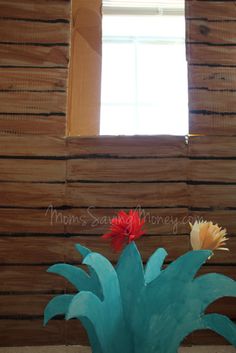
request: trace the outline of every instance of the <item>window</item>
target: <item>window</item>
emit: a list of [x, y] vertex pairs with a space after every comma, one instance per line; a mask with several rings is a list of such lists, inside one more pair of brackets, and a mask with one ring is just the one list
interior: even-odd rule
[[100, 135], [167, 134], [184, 135], [188, 133], [188, 108], [187, 85], [187, 64], [185, 54], [185, 31], [184, 0], [149, 1], [131, 0], [105, 0], [103, 7], [103, 42], [101, 112], [100, 119]]

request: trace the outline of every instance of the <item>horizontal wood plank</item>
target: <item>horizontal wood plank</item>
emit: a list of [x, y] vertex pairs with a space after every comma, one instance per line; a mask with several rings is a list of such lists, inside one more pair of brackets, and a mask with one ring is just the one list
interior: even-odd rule
[[[49, 234], [64, 234], [65, 223], [55, 216], [54, 217], [53, 209], [38, 209], [20, 209], [4, 208], [0, 208], [0, 233], [3, 234], [15, 233], [22, 234], [30, 234], [35, 233], [40, 234], [44, 233]], [[58, 211], [59, 214], [64, 211]]]
[[102, 155], [125, 157], [182, 157], [186, 156], [187, 147], [185, 143], [185, 138], [182, 136], [100, 136], [98, 137], [72, 137], [67, 139], [68, 147], [68, 152], [70, 156], [93, 155], [97, 155], [104, 156]]
[[0, 90], [38, 90], [36, 91], [45, 90], [66, 90], [67, 84], [67, 68], [29, 68], [0, 68], [0, 75], [1, 79], [0, 84]]
[[[75, 244], [79, 243], [91, 249], [92, 251], [101, 253], [113, 262], [118, 260], [119, 254], [113, 252], [110, 246], [110, 242], [105, 241], [99, 236], [79, 236], [67, 238], [65, 237], [48, 237], [33, 236], [29, 237], [0, 237], [0, 264], [45, 264], [65, 261], [71, 263], [81, 263], [81, 256], [75, 249]], [[145, 236], [136, 243], [140, 250], [144, 262], [146, 262], [148, 258], [157, 247], [165, 247], [169, 254], [167, 260], [171, 261], [190, 249], [189, 237], [187, 236], [169, 235], [171, 236]], [[230, 262], [234, 261], [230, 257], [230, 253], [225, 256], [216, 256], [214, 260], [217, 262], [217, 258], [221, 261]], [[236, 240], [232, 239], [232, 252], [236, 247]], [[16, 252], [12, 251], [12, 243], [19, 250]]]
[[14, 18], [20, 19], [45, 20], [45, 21], [49, 20], [56, 20], [60, 19], [69, 20], [70, 16], [70, 1], [64, 0], [54, 0], [50, 2], [46, 0], [34, 1], [34, 3], [30, 0], [1, 0], [0, 9], [1, 17], [6, 18], [12, 18], [14, 12]]
[[47, 208], [49, 205], [53, 205], [59, 207], [64, 205], [65, 188], [65, 184], [50, 184], [36, 183], [32, 183], [24, 182], [26, 183], [14, 182], [2, 182], [0, 185], [1, 200], [0, 202], [1, 206], [22, 207], [27, 207], [31, 208], [36, 207], [43, 207]]
[[191, 160], [189, 164], [188, 175], [188, 180], [193, 181], [204, 181], [217, 183], [218, 182], [232, 183], [236, 183], [236, 160]]
[[[227, 341], [222, 337], [215, 333], [209, 330], [205, 330], [203, 331], [199, 331], [192, 334], [187, 337], [186, 338], [182, 344], [183, 346], [196, 345], [228, 345]], [[83, 338], [84, 337], [82, 332], [81, 324], [76, 320], [72, 320], [74, 321], [69, 322], [68, 327], [69, 328], [68, 335], [68, 340], [70, 344], [79, 344], [83, 345], [87, 343], [86, 342]]]
[[30, 66], [40, 67], [44, 66], [49, 67], [62, 67], [67, 68], [69, 59], [68, 46], [47, 46], [25, 45], [20, 45], [0, 44], [0, 66], [23, 66], [25, 67]]
[[192, 134], [200, 134], [204, 135], [205, 134], [215, 136], [215, 135], [226, 136], [231, 136], [236, 135], [236, 114], [228, 114], [230, 115], [222, 114], [217, 115], [213, 113], [199, 114], [190, 113], [189, 126], [189, 132]]
[[226, 208], [231, 207], [236, 208], [236, 200], [235, 196], [236, 192], [236, 185], [189, 185], [190, 203], [191, 207], [204, 208], [212, 208], [210, 207], [219, 208]]
[[24, 43], [37, 43], [41, 44], [60, 43], [69, 43], [70, 26], [69, 23], [52, 22], [46, 23], [40, 22], [22, 21], [12, 20], [0, 19], [0, 43], [18, 43], [16, 44]]
[[[141, 254], [143, 260], [145, 263], [155, 250], [160, 247], [165, 248], [168, 254], [166, 261], [172, 261], [192, 249], [191, 248], [189, 237], [190, 236], [171, 235], [167, 236], [144, 236], [136, 242], [138, 248]], [[120, 255], [111, 251], [109, 240], [104, 242], [100, 237], [92, 237], [78, 236], [65, 241], [65, 247], [67, 252], [66, 257], [66, 261], [77, 263], [80, 257], [74, 247], [74, 244], [79, 243], [89, 248], [94, 251], [102, 254], [108, 258], [113, 262], [117, 261]], [[231, 265], [236, 264], [236, 237], [231, 237], [227, 243], [230, 250], [230, 252], [216, 251], [213, 257], [207, 262], [210, 264], [229, 264]]]
[[64, 157], [66, 154], [66, 141], [63, 137], [33, 136], [0, 136], [0, 156], [33, 157]]
[[[67, 238], [63, 237], [31, 236], [32, 237], [0, 237], [0, 263], [5, 265], [16, 264], [45, 264], [61, 262], [77, 263], [80, 264], [82, 259], [79, 253], [75, 249], [75, 244], [79, 243], [89, 248], [94, 252], [98, 252], [107, 257], [110, 261], [115, 262], [119, 259], [119, 254], [113, 252], [110, 247], [110, 241], [106, 242], [99, 236], [79, 236]], [[168, 253], [167, 261], [172, 261], [191, 249], [189, 236], [171, 235], [167, 236], [144, 236], [136, 243], [142, 256], [143, 261], [146, 262], [153, 252], [160, 247], [164, 247]], [[227, 243], [231, 252], [224, 252], [220, 251], [216, 252], [209, 262], [213, 264], [236, 264], [236, 237], [231, 237]], [[13, 244], [19, 250], [16, 252], [12, 251]]]
[[54, 345], [58, 344], [60, 345], [64, 345], [66, 341], [66, 334], [65, 321], [61, 320], [55, 320], [51, 322], [47, 327], [43, 327], [43, 319], [38, 319], [18, 320], [14, 319], [12, 320], [0, 320], [0, 346], [4, 347], [11, 346], [27, 346]]
[[[108, 209], [96, 208], [91, 207], [86, 209], [74, 209], [66, 210], [62, 213], [55, 210], [49, 209], [48, 215], [53, 224], [60, 222], [64, 223], [66, 228], [66, 232], [70, 234], [89, 234], [87, 235], [96, 234], [104, 234], [108, 229], [111, 221], [121, 209], [117, 208]], [[135, 209], [138, 211], [141, 217], [145, 218], [145, 225], [144, 227], [146, 234], [152, 235], [163, 234], [185, 234], [189, 232], [189, 224], [188, 210], [185, 208], [172, 208], [168, 209], [162, 208], [155, 209], [141, 208]]]
[[202, 1], [194, 0], [187, 0], [186, 3], [186, 15], [187, 19], [191, 18], [200, 19], [205, 18], [203, 19], [212, 20], [235, 20], [236, 13], [235, 6], [235, 5], [233, 1], [216, 1], [206, 0]]
[[200, 64], [211, 64], [218, 65], [216, 64], [227, 65], [234, 65], [235, 63], [236, 50], [236, 46], [216, 46], [200, 44], [186, 44], [187, 52], [187, 59], [189, 63]]
[[[119, 209], [115, 208], [109, 209], [96, 209], [92, 208], [84, 209], [80, 209], [58, 210], [52, 207], [46, 209], [39, 210], [33, 209], [22, 209], [0, 208], [0, 232], [3, 234], [15, 233], [26, 234], [40, 234], [44, 233], [49, 234], [62, 234], [65, 232], [68, 234], [74, 234], [101, 235], [108, 230], [112, 218], [117, 216]], [[189, 221], [193, 222], [192, 216], [189, 218], [187, 208], [171, 209], [137, 209], [142, 217], [146, 219], [145, 228], [145, 232], [150, 235], [165, 234], [185, 234], [189, 232]]]
[[0, 293], [9, 294], [35, 293], [39, 294], [50, 293], [64, 293], [66, 289], [71, 287], [62, 277], [46, 273], [48, 266], [29, 266], [25, 265], [9, 266], [5, 265], [1, 266], [0, 277], [1, 282]]
[[[31, 295], [27, 294], [23, 295], [0, 295], [0, 319], [7, 316], [9, 319], [17, 316], [26, 318], [39, 317], [43, 317], [44, 310], [47, 304], [55, 295], [51, 294], [37, 294]], [[209, 306], [207, 313], [212, 313], [216, 312], [220, 314], [226, 315], [232, 319], [236, 319], [236, 299], [228, 297], [218, 300]]]
[[[2, 347], [13, 346], [20, 346], [27, 345], [25, 346], [52, 345], [73, 345], [77, 344], [82, 345], [89, 345], [87, 336], [85, 331], [78, 320], [73, 320], [69, 322], [66, 322], [62, 320], [52, 320], [45, 329], [42, 325], [42, 319], [36, 320], [25, 320], [21, 321], [17, 320], [0, 320], [0, 343]], [[222, 337], [208, 330], [195, 333], [191, 335], [185, 340], [184, 345], [189, 345], [193, 344], [200, 345], [213, 345], [217, 344], [221, 345], [227, 343]]]
[[223, 92], [219, 91], [209, 91], [205, 89], [195, 89], [190, 92], [189, 99], [190, 109], [192, 110], [216, 112], [232, 113], [236, 113], [236, 92], [226, 91]]
[[166, 206], [169, 207], [188, 206], [187, 186], [186, 183], [178, 183], [115, 183], [68, 183], [66, 191], [67, 193], [67, 200], [68, 206], [87, 207], [135, 207], [139, 206], [144, 207], [162, 207]]
[[2, 91], [0, 94], [0, 113], [12, 113], [31, 114], [43, 114], [48, 113], [50, 114], [57, 113], [61, 114], [66, 112], [66, 92], [43, 92], [7, 91]]
[[236, 88], [236, 67], [209, 67], [189, 65], [188, 67], [189, 75], [189, 88], [205, 88], [217, 90], [230, 90]]
[[68, 169], [67, 176], [68, 180], [77, 181], [152, 181], [182, 181], [186, 180], [186, 173], [188, 160], [183, 158], [169, 159], [133, 159], [125, 159], [97, 158], [91, 159], [74, 159], [68, 161]]
[[0, 117], [0, 135], [11, 135], [11, 139], [15, 135], [35, 135], [58, 136], [65, 136], [66, 124], [66, 116], [60, 116], [52, 115], [48, 116], [36, 115], [22, 115], [2, 114]]
[[[69, 282], [65, 280], [60, 276], [50, 273], [46, 273], [48, 266], [36, 265], [38, 266], [22, 265], [4, 265], [0, 267], [0, 275], [1, 285], [0, 290], [0, 294], [27, 294], [52, 294], [68, 292], [69, 293], [74, 293], [75, 289]], [[211, 265], [213, 266], [205, 266], [199, 271], [199, 275], [209, 273], [218, 273], [223, 274], [232, 278], [236, 280], [236, 276], [235, 267], [230, 265], [224, 266], [221, 265], [217, 266]]]
[[0, 159], [0, 163], [1, 167], [0, 172], [0, 181], [7, 181], [34, 182], [64, 182], [66, 175], [66, 160], [42, 160], [20, 159]]
[[236, 157], [236, 141], [235, 137], [223, 136], [190, 136], [189, 141], [188, 149], [188, 153], [190, 157], [218, 157], [223, 158], [232, 157]]
[[235, 22], [211, 22], [203, 20], [192, 20], [187, 22], [188, 42], [195, 43], [201, 43], [226, 44], [236, 44], [236, 33]]
[[218, 210], [208, 211], [203, 210], [199, 211], [190, 211], [189, 214], [189, 220], [190, 218], [192, 224], [195, 220], [204, 220], [211, 221], [220, 225], [221, 227], [226, 228], [227, 232], [229, 236], [235, 236], [236, 234], [236, 211], [232, 210]]

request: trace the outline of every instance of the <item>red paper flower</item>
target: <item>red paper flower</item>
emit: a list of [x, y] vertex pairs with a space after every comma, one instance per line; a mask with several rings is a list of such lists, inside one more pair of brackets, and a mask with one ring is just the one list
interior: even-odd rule
[[131, 242], [140, 237], [144, 234], [142, 227], [145, 222], [145, 218], [141, 219], [138, 211], [130, 210], [128, 214], [123, 211], [119, 212], [116, 218], [113, 219], [111, 223], [110, 232], [102, 236], [102, 238], [107, 239], [111, 239], [111, 245], [115, 251], [120, 251], [124, 245]]

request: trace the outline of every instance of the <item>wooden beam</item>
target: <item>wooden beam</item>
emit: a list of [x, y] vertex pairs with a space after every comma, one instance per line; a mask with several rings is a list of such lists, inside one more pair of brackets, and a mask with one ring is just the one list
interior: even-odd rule
[[67, 134], [71, 136], [78, 135], [98, 135], [100, 122], [100, 103], [101, 81], [101, 45], [102, 41], [101, 32], [101, 0], [72, 0], [72, 28], [71, 51], [69, 78], [68, 107], [68, 119]]

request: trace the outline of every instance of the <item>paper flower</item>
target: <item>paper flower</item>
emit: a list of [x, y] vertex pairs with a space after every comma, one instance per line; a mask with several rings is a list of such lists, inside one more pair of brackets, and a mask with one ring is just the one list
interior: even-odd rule
[[145, 218], [141, 219], [138, 211], [130, 210], [128, 214], [123, 211], [119, 212], [116, 218], [113, 219], [111, 223], [110, 232], [103, 235], [102, 238], [105, 239], [111, 239], [111, 244], [114, 250], [118, 252], [122, 249], [124, 245], [129, 243], [142, 236], [144, 232], [142, 228], [145, 222]]
[[228, 239], [227, 237], [226, 239], [226, 229], [223, 229], [216, 224], [214, 224], [211, 222], [204, 221], [200, 222], [196, 221], [193, 225], [190, 223], [191, 228], [190, 239], [190, 240], [193, 250], [198, 250], [202, 249], [209, 250], [229, 250], [228, 248], [222, 247]]

